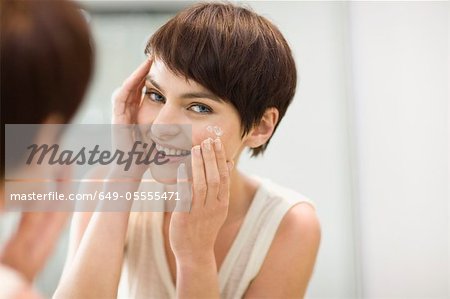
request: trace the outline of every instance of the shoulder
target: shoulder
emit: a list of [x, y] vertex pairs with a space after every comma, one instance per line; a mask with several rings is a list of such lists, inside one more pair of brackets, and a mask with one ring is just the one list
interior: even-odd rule
[[316, 252], [319, 246], [321, 237], [321, 229], [319, 220], [314, 203], [307, 197], [289, 188], [284, 187], [272, 182], [266, 184], [271, 190], [272, 196], [277, 197], [284, 202], [285, 206], [290, 207], [286, 212], [281, 220], [271, 247], [271, 251], [277, 250], [278, 247], [282, 250], [288, 246], [293, 249], [295, 248], [299, 249], [298, 254], [306, 250], [310, 252]]
[[321, 229], [320, 222], [315, 209], [309, 202], [301, 202], [291, 207], [283, 218], [281, 222], [274, 242], [280, 242], [287, 243], [301, 247], [311, 247], [311, 249], [317, 248], [321, 237]]
[[321, 231], [320, 224], [315, 205], [308, 197], [292, 189], [285, 187], [266, 179], [260, 179], [266, 192], [267, 196], [271, 202], [275, 201], [281, 208], [282, 214], [278, 214], [282, 217], [277, 230], [274, 242], [280, 241], [280, 236], [290, 236], [289, 240], [297, 240], [301, 238], [303, 244], [304, 238], [320, 238]]
[[[276, 185], [271, 193], [276, 194], [278, 199], [288, 203], [289, 208], [284, 214], [279, 225], [261, 268], [257, 276], [250, 286], [246, 294], [247, 298], [262, 296], [268, 294], [274, 297], [299, 297], [303, 296], [305, 292], [314, 268], [315, 263], [320, 244], [321, 236], [321, 228], [319, 219], [317, 215], [315, 207], [311, 201], [295, 192], [285, 188], [279, 189]], [[284, 269], [282, 275], [280, 275], [279, 269]]]
[[[266, 256], [262, 266], [259, 272], [246, 291], [245, 298], [273, 297], [276, 298], [303, 298], [308, 286], [314, 267], [320, 243], [321, 233], [319, 221], [313, 207], [306, 203], [300, 203], [291, 208], [287, 213], [281, 222], [275, 237]], [[279, 269], [283, 269], [282, 273]]]
[[281, 221], [268, 253], [266, 262], [276, 264], [283, 259], [287, 258], [292, 262], [292, 266], [296, 264], [300, 267], [312, 268], [320, 245], [321, 237], [321, 229], [320, 222], [315, 209], [312, 205], [307, 202], [300, 202], [288, 210]]
[[301, 201], [288, 210], [282, 220], [280, 224], [279, 232], [294, 233], [320, 233], [320, 224], [319, 219], [317, 215], [315, 207], [309, 202]]
[[266, 192], [268, 199], [275, 200], [279, 203], [281, 203], [286, 206], [294, 206], [300, 203], [308, 203], [311, 208], [315, 209], [315, 205], [313, 201], [306, 196], [299, 192], [290, 188], [281, 185], [268, 179], [262, 178], [257, 178], [263, 188]]

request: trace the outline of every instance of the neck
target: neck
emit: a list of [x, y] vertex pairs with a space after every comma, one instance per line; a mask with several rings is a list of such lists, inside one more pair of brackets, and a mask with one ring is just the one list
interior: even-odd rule
[[241, 172], [238, 169], [234, 168], [231, 174], [230, 193], [229, 211], [228, 212], [227, 222], [231, 222], [236, 219], [240, 219], [244, 217], [252, 201], [258, 187], [258, 183]]

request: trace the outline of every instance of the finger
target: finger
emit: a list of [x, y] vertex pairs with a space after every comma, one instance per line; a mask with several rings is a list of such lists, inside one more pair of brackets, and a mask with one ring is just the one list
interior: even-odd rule
[[[116, 114], [122, 114], [125, 110], [127, 100], [134, 99], [137, 97], [130, 97], [131, 94], [136, 93], [140, 94], [145, 83], [146, 76], [150, 70], [152, 62], [150, 59], [148, 59], [140, 65], [124, 82], [121, 87], [118, 91], [114, 92], [113, 96], [113, 100]], [[140, 95], [136, 100], [136, 101], [141, 99]]]
[[227, 202], [229, 199], [229, 174], [230, 174], [227, 163], [225, 153], [222, 142], [218, 137], [214, 141], [214, 146], [216, 159], [220, 182], [217, 200]]
[[129, 104], [135, 104], [137, 108], [138, 107], [140, 106], [145, 97], [145, 95], [143, 91], [145, 84], [145, 83], [147, 79], [147, 75], [149, 71], [147, 71], [147, 72], [142, 78], [137, 87], [138, 88], [133, 89], [130, 94], [131, 96], [128, 97]]
[[136, 97], [133, 98], [137, 101], [137, 104], [139, 108], [143, 102], [145, 98], [145, 93], [144, 91], [145, 83], [147, 79], [145, 76], [140, 83], [138, 87], [135, 92], [136, 93]]
[[192, 167], [193, 191], [192, 206], [191, 210], [195, 210], [204, 206], [206, 198], [207, 192], [207, 188], [205, 174], [204, 165], [200, 146], [198, 145], [192, 148], [191, 161], [192, 159]]
[[186, 167], [184, 163], [181, 163], [178, 168], [177, 173], [177, 188], [178, 196], [180, 200], [176, 202], [176, 204], [175, 211], [179, 212], [183, 212], [190, 211], [191, 207], [192, 200], [191, 193], [191, 189], [189, 184], [187, 172]]
[[139, 85], [149, 72], [152, 64], [152, 60], [148, 59], [146, 59], [129, 77], [125, 80], [122, 86], [125, 91], [130, 92], [138, 88]]
[[217, 165], [215, 153], [212, 142], [212, 139], [209, 138], [202, 142], [202, 153], [204, 162], [206, 179], [207, 187], [206, 205], [216, 203], [220, 184], [220, 179], [218, 170]]
[[111, 101], [113, 109], [113, 115], [120, 115], [124, 113], [125, 111], [126, 106], [125, 104], [125, 100], [118, 100], [121, 99], [121, 88], [119, 87], [113, 91], [111, 98]]

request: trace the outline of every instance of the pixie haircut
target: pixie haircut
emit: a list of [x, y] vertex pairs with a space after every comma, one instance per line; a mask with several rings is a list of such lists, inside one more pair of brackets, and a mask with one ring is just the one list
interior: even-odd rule
[[[278, 28], [268, 20], [245, 8], [228, 3], [202, 3], [190, 7], [180, 12], [152, 35], [147, 44], [145, 53], [161, 59], [171, 71], [188, 79], [192, 79], [235, 107], [240, 116], [242, 137], [261, 121], [266, 109], [273, 107], [279, 111], [279, 120], [275, 127], [277, 128], [295, 94], [297, 78], [295, 63], [289, 46]], [[264, 152], [271, 138], [265, 144], [252, 149], [252, 156], [256, 156]]]

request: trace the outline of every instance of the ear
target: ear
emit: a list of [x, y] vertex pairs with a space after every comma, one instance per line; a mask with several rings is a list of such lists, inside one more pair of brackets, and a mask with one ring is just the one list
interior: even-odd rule
[[251, 148], [256, 148], [266, 143], [267, 141], [272, 135], [279, 118], [279, 113], [278, 109], [272, 107], [266, 109], [262, 118], [258, 124], [254, 126], [252, 130], [248, 134], [245, 143], [245, 145]]

